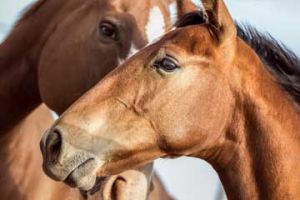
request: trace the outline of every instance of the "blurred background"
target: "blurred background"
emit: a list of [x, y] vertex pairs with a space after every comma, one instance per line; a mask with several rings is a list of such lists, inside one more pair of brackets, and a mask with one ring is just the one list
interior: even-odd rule
[[[225, 0], [234, 18], [239, 22], [245, 22], [253, 25], [263, 32], [268, 32], [276, 38], [281, 41], [298, 55], [300, 55], [300, 11], [300, 1], [296, 0], [287, 0], [283, 1], [277, 0]], [[199, 159], [187, 158], [174, 159], [161, 159], [156, 162], [155, 166], [156, 170], [163, 180], [170, 193], [178, 200], [194, 200], [198, 199], [205, 200], [221, 200], [226, 199], [225, 195], [218, 177], [210, 165]], [[36, 0], [0, 0], [0, 44], [9, 32], [15, 22], [22, 13], [23, 9]]]

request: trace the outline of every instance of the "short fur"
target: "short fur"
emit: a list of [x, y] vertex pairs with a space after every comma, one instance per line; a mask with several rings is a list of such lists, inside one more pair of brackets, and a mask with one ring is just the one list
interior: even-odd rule
[[300, 60], [297, 55], [280, 42], [279, 42], [273, 37], [269, 33], [265, 34], [261, 33], [255, 28], [249, 25], [239, 25], [238, 23], [237, 28], [239, 37], [244, 40], [247, 44], [253, 48], [268, 69], [275, 76], [277, 80], [288, 93], [300, 104]]
[[[270, 35], [269, 33], [265, 34], [260, 32], [254, 27], [249, 25], [245, 25], [237, 24], [238, 36], [246, 42], [257, 54], [263, 62], [269, 71], [275, 76], [277, 80], [284, 89], [295, 99], [297, 103], [300, 103], [300, 60], [294, 52], [293, 52], [283, 44]], [[202, 12], [196, 11], [197, 12], [192, 12], [185, 15], [176, 23], [176, 27], [182, 27], [191, 25], [204, 24], [208, 24], [205, 16]]]

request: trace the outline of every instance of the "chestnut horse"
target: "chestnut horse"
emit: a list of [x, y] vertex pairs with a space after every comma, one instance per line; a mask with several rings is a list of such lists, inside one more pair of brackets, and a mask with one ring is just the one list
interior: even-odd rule
[[252, 30], [237, 33], [237, 28], [222, 0], [203, 0], [204, 11], [187, 14], [176, 24], [178, 28], [167, 34], [160, 40], [142, 50], [107, 76], [96, 86], [70, 107], [44, 136], [41, 142], [45, 168], [49, 174], [63, 181], [67, 176], [80, 173], [81, 178], [93, 176], [106, 177], [128, 169], [144, 165], [160, 157], [168, 157], [191, 156], [204, 159], [210, 163], [218, 173], [224, 186], [229, 199], [294, 199], [300, 199], [300, 125], [299, 100], [300, 60], [273, 39]]
[[[170, 2], [154, 0], [144, 1], [133, 0], [129, 1], [123, 0], [108, 1], [104, 0], [90, 0], [86, 1], [78, 0], [40, 0], [35, 3], [21, 19], [8, 37], [0, 46], [0, 95], [1, 99], [0, 124], [1, 135], [0, 140], [1, 146], [0, 150], [1, 162], [0, 167], [1, 171], [0, 186], [1, 199], [81, 199], [79, 192], [62, 184], [54, 182], [44, 175], [41, 169], [42, 159], [39, 153], [38, 145], [42, 132], [53, 123], [50, 113], [44, 106], [40, 106], [43, 100], [54, 112], [61, 113], [81, 95], [95, 84], [105, 75], [136, 50], [144, 46], [156, 37], [170, 29], [170, 15], [168, 8]], [[136, 182], [140, 183], [140, 188], [134, 189], [138, 195], [145, 195], [147, 191], [148, 180], [145, 180], [145, 175], [151, 176], [151, 168], [144, 171], [129, 171], [116, 176], [107, 183], [103, 189], [104, 196], [117, 195], [119, 200], [123, 197], [129, 198], [130, 185]], [[162, 191], [152, 195], [152, 199], [168, 198], [164, 192], [158, 179], [156, 177], [154, 188]], [[128, 191], [124, 189], [127, 184]]]

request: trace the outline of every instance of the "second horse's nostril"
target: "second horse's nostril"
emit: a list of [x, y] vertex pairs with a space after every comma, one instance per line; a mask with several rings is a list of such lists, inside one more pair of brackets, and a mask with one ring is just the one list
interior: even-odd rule
[[47, 154], [46, 152], [47, 161], [50, 163], [55, 164], [57, 161], [61, 151], [62, 141], [62, 139], [60, 131], [58, 129], [54, 129], [48, 136], [46, 140], [46, 148]]

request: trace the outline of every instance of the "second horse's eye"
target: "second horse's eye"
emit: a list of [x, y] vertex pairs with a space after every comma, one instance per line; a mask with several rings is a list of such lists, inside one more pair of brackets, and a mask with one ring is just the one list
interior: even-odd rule
[[100, 24], [100, 31], [102, 35], [113, 40], [117, 40], [117, 31], [116, 26], [108, 22], [104, 22]]
[[156, 67], [158, 69], [162, 70], [166, 72], [172, 72], [179, 68], [179, 67], [175, 61], [173, 61], [175, 60], [169, 57], [166, 57], [161, 60], [157, 61], [154, 63], [154, 67]]

